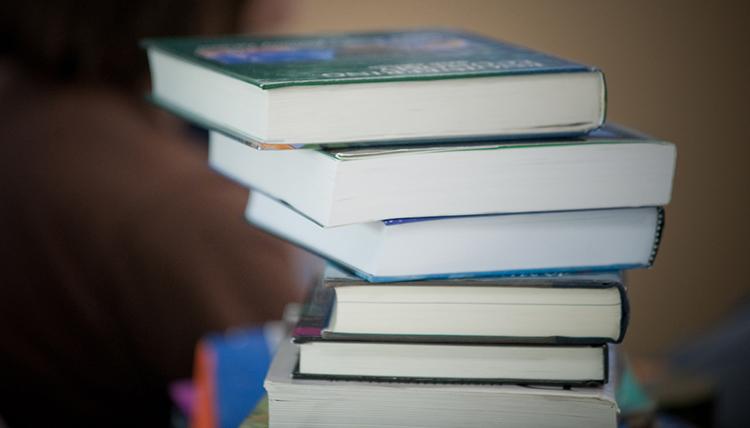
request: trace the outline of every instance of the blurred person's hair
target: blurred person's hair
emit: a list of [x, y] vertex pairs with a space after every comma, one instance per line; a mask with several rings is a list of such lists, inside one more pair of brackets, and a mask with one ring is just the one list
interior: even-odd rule
[[146, 37], [177, 36], [230, 33], [237, 31], [243, 7], [247, 1], [241, 0], [1, 0], [0, 5], [0, 59], [10, 57], [19, 62], [30, 71], [50, 80], [107, 84], [129, 92], [141, 90], [148, 77], [148, 66], [145, 52], [138, 46], [139, 39]]

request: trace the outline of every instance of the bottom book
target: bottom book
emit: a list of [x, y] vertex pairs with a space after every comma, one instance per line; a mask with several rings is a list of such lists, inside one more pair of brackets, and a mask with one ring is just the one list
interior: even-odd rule
[[501, 421], [503, 426], [508, 428], [536, 426], [567, 428], [590, 427], [616, 427], [618, 409], [615, 399], [613, 383], [589, 387], [570, 387], [423, 383], [400, 383], [329, 380], [294, 379], [293, 374], [298, 363], [299, 346], [286, 339], [279, 348], [264, 383], [268, 396], [269, 426], [274, 427], [401, 427], [422, 427], [495, 426]]

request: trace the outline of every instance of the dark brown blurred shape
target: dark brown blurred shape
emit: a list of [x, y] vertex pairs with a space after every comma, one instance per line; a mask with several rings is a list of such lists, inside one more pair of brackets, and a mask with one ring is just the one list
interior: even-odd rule
[[108, 84], [131, 90], [142, 90], [148, 79], [146, 58], [138, 44], [140, 38], [208, 34], [220, 34], [236, 32], [239, 28], [241, 14], [246, 2], [241, 0], [110, 0], [106, 1], [88, 0], [4, 0], [0, 5], [0, 55], [11, 55], [36, 73], [61, 80]]

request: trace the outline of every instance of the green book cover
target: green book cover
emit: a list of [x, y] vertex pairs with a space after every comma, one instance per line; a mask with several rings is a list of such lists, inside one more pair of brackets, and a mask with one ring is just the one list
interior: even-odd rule
[[391, 81], [424, 80], [543, 73], [566, 73], [599, 71], [592, 68], [529, 49], [463, 32], [440, 30], [421, 30], [414, 31], [306, 36], [262, 37], [237, 36], [214, 38], [145, 39], [141, 45], [148, 49], [156, 49], [266, 89], [289, 86]]

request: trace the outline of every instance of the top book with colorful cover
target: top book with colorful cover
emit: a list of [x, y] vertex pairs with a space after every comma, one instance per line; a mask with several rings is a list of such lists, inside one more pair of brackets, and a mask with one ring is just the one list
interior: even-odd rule
[[433, 30], [382, 33], [262, 38], [243, 36], [216, 38], [152, 39], [141, 43], [147, 49], [151, 69], [153, 102], [203, 126], [221, 131], [261, 148], [313, 148], [362, 144], [388, 144], [442, 141], [573, 135], [580, 135], [599, 127], [604, 121], [606, 101], [604, 76], [600, 70], [513, 45], [461, 32]]

